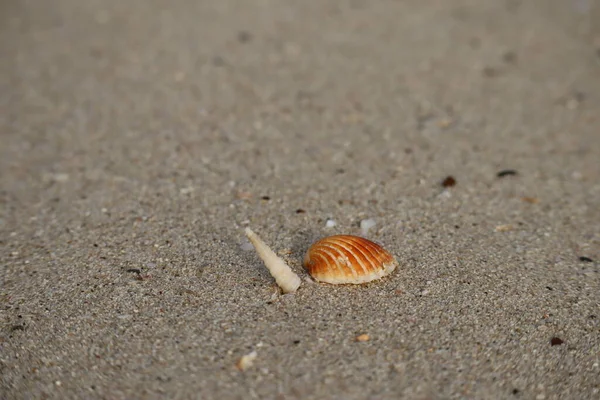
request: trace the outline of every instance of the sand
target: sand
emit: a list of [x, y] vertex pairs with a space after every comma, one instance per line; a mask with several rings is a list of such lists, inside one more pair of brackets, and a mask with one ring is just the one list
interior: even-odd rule
[[[446, 1], [224, 1], [8, 0], [0, 8], [0, 399], [600, 399], [600, 5], [592, 1]], [[339, 233], [363, 235], [395, 254], [401, 266], [389, 277], [361, 286], [334, 286], [310, 282], [300, 263], [307, 247], [319, 237]], [[304, 280], [296, 293], [283, 295], [244, 236], [245, 226], [259, 234]]]

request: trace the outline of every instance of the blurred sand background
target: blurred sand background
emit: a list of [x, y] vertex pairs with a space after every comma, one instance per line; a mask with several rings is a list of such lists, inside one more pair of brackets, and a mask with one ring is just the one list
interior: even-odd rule
[[[0, 4], [0, 399], [452, 399], [599, 399], [600, 390], [600, 2], [547, 0], [308, 1], [8, 0]], [[246, 225], [253, 229], [305, 279], [300, 259], [313, 240], [334, 233], [363, 234], [395, 254], [401, 266], [391, 277], [362, 286], [331, 286], [305, 282], [297, 293], [283, 296], [242, 234]], [[242, 372], [235, 364], [253, 351], [257, 359]], [[359, 226], [364, 220], [376, 222], [366, 233]], [[440, 184], [451, 175], [455, 186]], [[517, 174], [497, 176], [507, 168]]]

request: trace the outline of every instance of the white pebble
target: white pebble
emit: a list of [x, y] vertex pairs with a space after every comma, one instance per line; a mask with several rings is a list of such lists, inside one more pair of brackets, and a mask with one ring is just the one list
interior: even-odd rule
[[336, 226], [336, 222], [334, 220], [330, 219], [329, 218], [326, 222], [326, 226], [327, 228], [331, 228]]
[[369, 230], [375, 226], [376, 224], [375, 220], [373, 219], [365, 219], [360, 222], [360, 228], [363, 235], [364, 235], [368, 234]]
[[69, 175], [65, 173], [58, 173], [53, 175], [53, 179], [57, 182], [65, 182], [69, 180]]

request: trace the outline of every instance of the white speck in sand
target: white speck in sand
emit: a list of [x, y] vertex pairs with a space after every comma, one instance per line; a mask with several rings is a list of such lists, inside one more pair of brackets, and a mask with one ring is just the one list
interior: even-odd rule
[[365, 219], [360, 222], [360, 228], [363, 235], [364, 235], [368, 234], [369, 230], [374, 227], [375, 227], [376, 223], [374, 219]]
[[257, 357], [257, 353], [256, 351], [252, 351], [252, 352], [248, 354], [241, 357], [237, 364], [237, 367], [242, 371], [246, 370], [247, 368], [251, 367], [254, 361]]
[[332, 228], [336, 226], [336, 222], [334, 220], [330, 219], [329, 218], [326, 222], [326, 228]]
[[69, 180], [69, 175], [65, 173], [57, 173], [53, 175], [53, 179], [57, 182], [65, 182]]

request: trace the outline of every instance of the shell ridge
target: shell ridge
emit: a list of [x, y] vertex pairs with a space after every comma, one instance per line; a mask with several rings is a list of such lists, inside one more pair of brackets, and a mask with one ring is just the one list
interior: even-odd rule
[[[364, 274], [369, 274], [370, 268], [362, 262], [362, 260], [354, 254], [355, 249], [360, 251], [353, 243], [351, 244], [340, 239], [342, 238], [337, 238], [335, 242], [338, 246], [344, 249], [347, 254], [351, 255], [354, 259], [356, 264], [362, 269]], [[351, 268], [356, 276], [359, 273], [352, 268]]]
[[[326, 265], [330, 267], [333, 265], [338, 271], [338, 275], [342, 276], [346, 275], [344, 270], [342, 266], [336, 261], [337, 257], [333, 254], [326, 250], [328, 249], [333, 250], [337, 250], [335, 249], [323, 244], [322, 245], [317, 246], [312, 250], [317, 254], [322, 254], [322, 257]], [[325, 271], [320, 271], [323, 272]]]
[[375, 271], [381, 268], [374, 267], [374, 261], [378, 262], [380, 261], [376, 254], [373, 254], [370, 248], [366, 248], [366, 246], [362, 246], [363, 244], [362, 242], [358, 243], [353, 237], [348, 236], [338, 239], [342, 242], [347, 244], [352, 247], [353, 250], [357, 251], [363, 255], [365, 260], [370, 264], [365, 270], [366, 274], [367, 273], [372, 270]]
[[342, 257], [345, 261], [344, 264], [353, 276], [358, 277], [358, 273], [352, 268], [352, 264], [348, 257], [348, 255], [343, 252], [338, 248], [340, 246], [334, 246], [329, 243], [322, 243], [321, 246], [325, 248], [329, 249], [337, 253], [340, 256], [332, 256], [332, 260], [342, 271], [342, 276], [348, 274], [344, 271], [344, 267], [339, 264], [338, 259]]
[[[363, 243], [365, 247], [370, 253], [378, 263], [383, 264], [389, 262], [391, 255], [383, 247], [376, 243], [368, 240]], [[382, 265], [381, 269], [384, 269]]]

